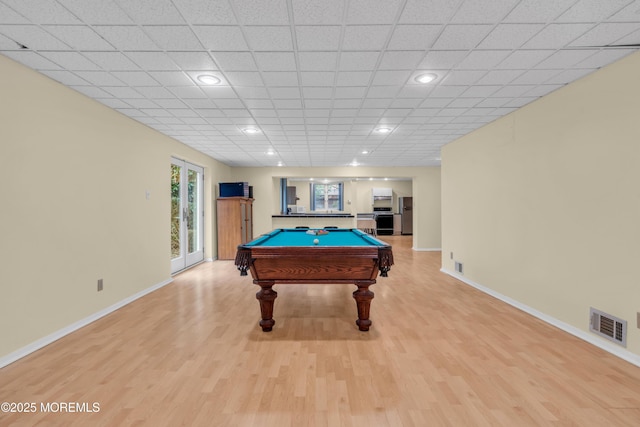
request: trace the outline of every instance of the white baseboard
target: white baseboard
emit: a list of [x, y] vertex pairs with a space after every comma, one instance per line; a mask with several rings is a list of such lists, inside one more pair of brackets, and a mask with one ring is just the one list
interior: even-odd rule
[[604, 341], [595, 336], [593, 336], [582, 330], [546, 314], [484, 286], [474, 282], [452, 271], [442, 268], [440, 271], [465, 283], [512, 306], [533, 316], [572, 335], [600, 348], [636, 366], [640, 367], [640, 356], [617, 346]]
[[71, 324], [61, 329], [35, 341], [7, 355], [0, 358], [0, 369], [42, 348], [67, 335], [107, 315], [132, 302], [172, 282], [174, 279], [168, 279], [141, 291], [87, 317]]

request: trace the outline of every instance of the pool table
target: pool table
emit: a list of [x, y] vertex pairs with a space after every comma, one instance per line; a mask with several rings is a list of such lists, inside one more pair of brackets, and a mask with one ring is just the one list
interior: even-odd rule
[[358, 289], [352, 293], [357, 305], [358, 318], [356, 323], [361, 331], [368, 331], [372, 322], [369, 320], [370, 304], [375, 294], [368, 287], [375, 284], [378, 272], [385, 278], [393, 262], [392, 247], [385, 243], [357, 229], [331, 229], [327, 230], [289, 229], [277, 229], [250, 242], [238, 246], [235, 263], [241, 275], [247, 275], [247, 269], [251, 272], [253, 282], [262, 288], [255, 296], [259, 300], [262, 319], [259, 324], [265, 332], [271, 331], [275, 323], [273, 319], [273, 308], [277, 293], [272, 287], [277, 283], [300, 284], [335, 284], [344, 283], [355, 284]]

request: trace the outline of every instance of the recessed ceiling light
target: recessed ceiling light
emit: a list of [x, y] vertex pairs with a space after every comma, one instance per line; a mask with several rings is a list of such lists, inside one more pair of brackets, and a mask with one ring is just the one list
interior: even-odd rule
[[221, 83], [221, 79], [215, 76], [206, 74], [202, 74], [204, 75], [199, 75], [197, 78], [201, 83], [209, 85], [217, 85]]
[[249, 128], [243, 128], [242, 131], [247, 134], [256, 134], [260, 133], [260, 130], [256, 128], [252, 127], [247, 127]]
[[364, 149], [361, 153], [361, 154], [365, 154], [363, 155], [369, 154], [369, 151], [365, 150]]
[[275, 155], [275, 152], [271, 149], [267, 151], [266, 154], [270, 156]]
[[375, 129], [375, 132], [380, 133], [387, 134], [385, 133], [389, 133], [393, 130], [391, 128], [385, 127], [380, 127]]
[[419, 83], [424, 84], [431, 82], [437, 78], [438, 77], [436, 74], [430, 73], [425, 73], [417, 76], [414, 80]]

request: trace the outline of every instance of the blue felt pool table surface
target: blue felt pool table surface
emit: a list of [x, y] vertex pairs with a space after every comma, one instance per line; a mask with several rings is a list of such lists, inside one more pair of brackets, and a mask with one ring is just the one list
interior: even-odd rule
[[[308, 234], [306, 229], [277, 229], [244, 245], [245, 246], [268, 246], [273, 247], [277, 246], [298, 247], [314, 246], [325, 247], [364, 246], [385, 246], [386, 244], [357, 229], [333, 229], [325, 230], [311, 229], [311, 231], [317, 232], [327, 231], [327, 234]], [[318, 245], [314, 244], [314, 239], [318, 239]]]

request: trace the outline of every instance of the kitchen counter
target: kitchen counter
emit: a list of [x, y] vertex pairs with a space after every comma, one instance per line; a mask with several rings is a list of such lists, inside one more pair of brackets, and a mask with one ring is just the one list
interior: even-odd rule
[[327, 226], [335, 226], [341, 228], [356, 228], [356, 218], [352, 213], [300, 213], [284, 215], [272, 215], [272, 229], [285, 228], [293, 228], [303, 226], [314, 228], [323, 228]]
[[355, 215], [348, 213], [295, 213], [297, 214], [276, 215], [272, 215], [272, 218], [296, 218], [300, 217], [305, 218], [353, 218]]

